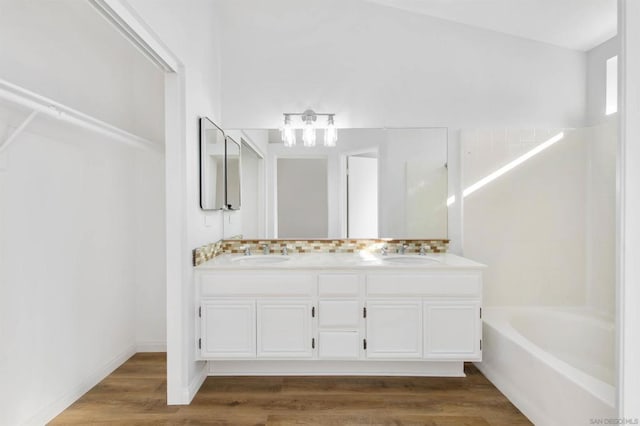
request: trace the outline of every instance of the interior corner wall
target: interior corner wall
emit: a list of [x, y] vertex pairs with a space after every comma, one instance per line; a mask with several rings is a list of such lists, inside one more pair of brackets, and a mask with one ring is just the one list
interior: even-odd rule
[[587, 103], [586, 124], [590, 126], [596, 125], [604, 122], [607, 117], [605, 113], [606, 107], [606, 64], [607, 60], [619, 54], [620, 50], [620, 42], [617, 36], [586, 52], [587, 54]]
[[190, 262], [192, 249], [223, 238], [223, 215], [221, 211], [203, 212], [199, 205], [199, 118], [205, 115], [222, 127], [220, 74], [219, 15], [217, 2], [205, 0], [191, 0], [187, 2], [179, 2], [172, 0], [126, 0], [139, 15], [159, 37], [183, 65], [183, 92], [184, 108], [182, 112], [185, 126], [181, 149], [181, 157], [184, 161], [185, 185], [182, 190], [186, 214], [186, 233], [182, 243], [182, 282], [167, 282], [172, 289], [177, 289], [181, 300], [167, 300], [167, 321], [173, 321], [180, 330], [179, 341], [167, 341], [168, 357], [168, 403], [173, 404], [189, 403], [205, 374], [204, 363], [196, 361], [195, 327], [192, 314], [195, 310], [193, 283], [193, 268]]

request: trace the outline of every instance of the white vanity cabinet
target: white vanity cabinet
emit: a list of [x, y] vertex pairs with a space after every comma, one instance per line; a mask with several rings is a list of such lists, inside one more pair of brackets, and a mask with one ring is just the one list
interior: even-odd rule
[[319, 360], [357, 360], [362, 358], [364, 348], [363, 323], [363, 303], [362, 296], [364, 285], [364, 275], [356, 273], [319, 273], [318, 278], [318, 314]]
[[281, 274], [248, 272], [239, 273], [233, 272], [196, 272], [197, 286], [198, 314], [195, 331], [199, 332], [198, 343], [199, 358], [204, 360], [211, 359], [301, 359], [313, 357], [316, 349], [316, 338], [314, 334], [316, 309], [316, 278], [314, 274], [298, 273]]
[[387, 273], [367, 274], [366, 300], [367, 312], [366, 330], [368, 347], [366, 357], [387, 359], [416, 358], [434, 360], [481, 361], [481, 332], [482, 328], [481, 313], [482, 278], [480, 271], [431, 271], [429, 272]]
[[256, 358], [256, 335], [255, 304], [254, 300], [228, 300], [212, 299], [210, 300], [203, 300], [199, 309], [199, 313], [201, 328], [201, 338], [199, 338], [200, 353], [202, 358]]
[[481, 304], [482, 282], [481, 269], [452, 269], [370, 270], [364, 269], [325, 271], [307, 269], [257, 270], [212, 269], [196, 269], [196, 296], [197, 304], [196, 333], [199, 359], [211, 361], [210, 374], [350, 374], [463, 375], [463, 361], [481, 361]]
[[315, 339], [312, 335], [312, 317], [314, 308], [310, 300], [294, 301], [283, 299], [275, 300], [258, 300], [257, 305], [257, 358], [312, 358], [315, 347]]
[[421, 300], [368, 300], [366, 305], [366, 341], [367, 345], [366, 352], [367, 358], [376, 359], [420, 359], [422, 355], [422, 322], [423, 308]]
[[424, 303], [423, 324], [424, 359], [447, 359], [477, 361], [481, 361], [481, 308], [479, 302], [469, 301], [430, 301]]

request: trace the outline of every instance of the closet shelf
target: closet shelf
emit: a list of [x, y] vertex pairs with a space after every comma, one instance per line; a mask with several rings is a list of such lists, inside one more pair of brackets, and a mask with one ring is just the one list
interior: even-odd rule
[[0, 150], [5, 149], [26, 126], [39, 114], [47, 115], [106, 136], [123, 143], [139, 148], [147, 149], [158, 152], [163, 152], [165, 148], [162, 144], [143, 138], [57, 102], [2, 79], [0, 79], [0, 98], [25, 107], [33, 111], [22, 124], [7, 140], [0, 144]]

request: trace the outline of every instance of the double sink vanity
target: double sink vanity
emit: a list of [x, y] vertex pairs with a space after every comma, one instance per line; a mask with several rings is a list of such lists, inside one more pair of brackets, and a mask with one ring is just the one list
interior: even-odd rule
[[421, 253], [394, 254], [383, 249], [330, 253], [309, 253], [263, 254], [262, 250], [256, 250], [250, 255], [241, 249], [219, 254], [195, 267], [197, 358], [209, 361], [209, 375], [368, 375], [463, 376], [463, 361], [480, 361], [482, 357], [482, 336], [481, 305], [483, 265], [449, 253]]

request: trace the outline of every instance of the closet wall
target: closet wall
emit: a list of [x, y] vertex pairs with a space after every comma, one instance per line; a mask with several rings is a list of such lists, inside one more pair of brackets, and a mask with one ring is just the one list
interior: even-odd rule
[[[153, 284], [162, 290], [164, 255], [163, 154], [131, 147], [91, 131], [43, 115], [36, 117], [0, 157], [0, 378], [0, 424], [43, 424], [139, 349], [163, 349], [164, 340], [163, 314], [164, 291], [149, 291]], [[143, 137], [163, 144], [163, 77], [86, 2], [64, 0], [38, 1], [3, 0], [0, 6], [0, 78], [20, 86]], [[0, 104], [0, 142], [4, 140], [31, 111], [4, 100]]]

